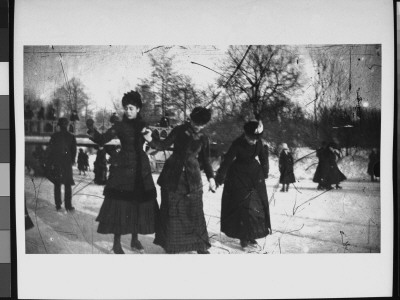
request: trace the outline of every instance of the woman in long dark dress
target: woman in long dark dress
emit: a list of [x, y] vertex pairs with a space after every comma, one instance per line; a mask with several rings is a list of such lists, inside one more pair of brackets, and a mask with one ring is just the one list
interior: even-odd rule
[[323, 141], [321, 147], [316, 150], [316, 155], [318, 159], [318, 164], [315, 173], [313, 177], [313, 182], [314, 182], [318, 183], [317, 190], [321, 190], [326, 188], [325, 184], [323, 181], [323, 174], [322, 170], [325, 168], [326, 162], [326, 156], [327, 142]]
[[337, 164], [336, 159], [340, 157], [336, 144], [332, 142], [333, 143], [329, 143], [325, 153], [326, 157], [325, 156], [326, 161], [323, 166], [323, 177], [324, 187], [329, 190], [332, 189], [332, 184], [335, 184], [335, 189], [341, 189], [340, 182], [347, 179], [345, 175], [339, 169]]
[[293, 171], [293, 167], [294, 163], [293, 158], [286, 143], [282, 143], [282, 150], [280, 154], [279, 161], [280, 181], [282, 185], [281, 193], [282, 192], [288, 192], [289, 188], [289, 184], [295, 182], [295, 177]]
[[[260, 138], [262, 131], [262, 125], [257, 122], [253, 121], [245, 124], [244, 129], [245, 133], [234, 141], [226, 154], [216, 177], [217, 186], [225, 183], [222, 197], [221, 214], [221, 231], [229, 237], [239, 239], [242, 247], [252, 246], [257, 244], [256, 239], [262, 238], [271, 233], [271, 225], [268, 199], [265, 181], [269, 173], [268, 153], [264, 148]], [[259, 161], [255, 160], [257, 156]]]
[[146, 125], [141, 119], [139, 113], [142, 103], [140, 94], [132, 91], [123, 95], [122, 102], [125, 113], [122, 121], [116, 122], [105, 134], [100, 134], [93, 126], [93, 120], [87, 121], [89, 139], [102, 146], [117, 136], [121, 143], [121, 150], [114, 158], [110, 170], [110, 174], [103, 192], [105, 197], [96, 221], [100, 222], [97, 231], [102, 234], [114, 234], [113, 252], [117, 254], [124, 254], [120, 239], [123, 234], [132, 234], [131, 248], [144, 253], [143, 247], [138, 239], [138, 234], [151, 234], [155, 232], [155, 223], [159, 209], [156, 197], [156, 191], [151, 172], [148, 158], [143, 149], [144, 140], [141, 132]]
[[163, 142], [148, 131], [145, 137], [149, 142], [150, 147], [160, 150], [166, 150], [174, 143], [173, 153], [166, 161], [157, 183], [161, 186], [161, 200], [159, 226], [157, 226], [154, 243], [161, 246], [168, 253], [175, 253], [191, 251], [196, 251], [200, 254], [209, 254], [208, 250], [211, 246], [209, 240], [203, 209], [203, 185], [201, 177], [200, 162], [201, 162], [210, 184], [210, 189], [215, 191], [215, 184], [213, 171], [210, 163], [209, 144], [208, 137], [201, 131], [211, 118], [211, 111], [205, 108], [197, 107], [191, 113], [191, 121], [175, 127]]

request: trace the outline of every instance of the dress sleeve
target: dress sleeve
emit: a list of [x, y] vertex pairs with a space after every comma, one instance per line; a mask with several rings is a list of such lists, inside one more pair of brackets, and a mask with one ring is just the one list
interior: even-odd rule
[[207, 179], [214, 178], [214, 172], [211, 165], [210, 156], [210, 152], [209, 139], [208, 137], [204, 137], [203, 140], [203, 145], [202, 149], [200, 153], [200, 158], [202, 161], [204, 171], [207, 177]]
[[149, 146], [157, 150], [166, 150], [173, 144], [174, 144], [177, 134], [178, 127], [175, 127], [170, 133], [164, 140], [159, 140], [161, 139], [157, 136], [153, 135], [152, 138], [153, 138], [151, 142], [148, 143]]
[[226, 174], [230, 166], [236, 157], [238, 148], [237, 143], [233, 142], [227, 153], [224, 156], [223, 162], [221, 164], [220, 168], [219, 168], [217, 173], [216, 180], [217, 184], [222, 185], [225, 180]]
[[261, 141], [259, 141], [260, 145], [259, 151], [258, 154], [259, 160], [263, 170], [264, 174], [264, 178], [266, 179], [268, 178], [269, 170], [269, 161], [268, 146], [266, 146], [264, 147]]
[[104, 133], [103, 134], [99, 133], [96, 129], [88, 130], [89, 139], [93, 141], [95, 143], [101, 146], [103, 146], [117, 136], [117, 129], [116, 125], [114, 125]]

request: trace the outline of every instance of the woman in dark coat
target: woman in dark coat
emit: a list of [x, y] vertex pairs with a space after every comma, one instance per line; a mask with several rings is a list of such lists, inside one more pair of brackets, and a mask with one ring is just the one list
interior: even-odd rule
[[80, 176], [82, 171], [84, 175], [86, 175], [85, 172], [86, 171], [85, 166], [85, 152], [84, 154], [83, 149], [79, 149], [79, 151], [77, 161], [79, 173]]
[[[271, 227], [268, 198], [265, 181], [268, 176], [269, 169], [268, 154], [264, 149], [260, 136], [262, 132], [262, 123], [253, 121], [245, 124], [244, 129], [245, 133], [234, 141], [225, 156], [220, 168], [217, 173], [216, 179], [217, 185], [225, 184], [222, 197], [221, 216], [221, 231], [225, 233], [228, 237], [239, 239], [242, 247], [253, 246], [257, 244], [256, 239], [262, 238], [271, 233]], [[255, 160], [257, 156], [259, 161]]]
[[317, 189], [320, 190], [325, 188], [323, 180], [322, 171], [323, 167], [326, 163], [326, 154], [327, 144], [324, 140], [322, 143], [321, 147], [316, 150], [316, 155], [318, 159], [318, 164], [312, 181], [318, 183]]
[[107, 178], [107, 166], [106, 151], [103, 147], [99, 147], [99, 148], [97, 152], [96, 159], [94, 163], [94, 175], [95, 173], [94, 183], [99, 184], [97, 185], [102, 185], [106, 184]]
[[144, 140], [141, 132], [146, 125], [141, 119], [139, 113], [142, 103], [140, 94], [132, 91], [123, 95], [122, 102], [125, 113], [122, 121], [115, 122], [113, 126], [104, 134], [100, 134], [93, 126], [93, 120], [87, 120], [88, 132], [91, 140], [102, 146], [116, 137], [121, 141], [121, 151], [116, 155], [110, 168], [110, 174], [103, 192], [105, 197], [96, 221], [100, 222], [97, 231], [102, 234], [114, 234], [113, 252], [117, 254], [124, 254], [120, 239], [123, 234], [132, 234], [131, 248], [144, 253], [143, 247], [138, 239], [138, 234], [151, 234], [155, 232], [155, 223], [159, 209], [156, 197], [156, 191], [152, 176], [148, 158], [143, 149]]
[[294, 163], [293, 158], [286, 143], [282, 143], [282, 150], [280, 154], [279, 161], [279, 170], [281, 174], [280, 177], [280, 182], [282, 186], [281, 192], [287, 192], [289, 188], [289, 184], [295, 182], [295, 177], [293, 171], [293, 167]]
[[203, 167], [210, 184], [210, 189], [215, 192], [215, 184], [213, 171], [210, 163], [209, 144], [209, 139], [201, 130], [209, 121], [211, 117], [211, 111], [205, 108], [197, 107], [191, 113], [191, 121], [175, 127], [163, 142], [148, 131], [145, 137], [149, 142], [150, 147], [160, 150], [166, 150], [174, 143], [173, 153], [166, 161], [157, 183], [161, 186], [160, 222], [157, 228], [154, 243], [163, 247], [167, 253], [176, 253], [190, 251], [196, 251], [200, 254], [208, 254], [208, 249], [210, 245], [203, 209], [203, 185], [201, 177], [200, 162]]
[[369, 160], [367, 172], [371, 176], [371, 180], [372, 182], [376, 181], [376, 178], [374, 177], [379, 177], [379, 168], [380, 156], [378, 150], [377, 152], [377, 148], [373, 148], [372, 151], [369, 156]]
[[340, 156], [339, 151], [334, 143], [329, 143], [327, 148], [325, 151], [325, 161], [322, 168], [322, 176], [325, 188], [329, 190], [333, 188], [330, 186], [334, 183], [337, 190], [343, 188], [338, 184], [342, 181], [347, 179], [345, 175], [339, 170], [336, 160]]

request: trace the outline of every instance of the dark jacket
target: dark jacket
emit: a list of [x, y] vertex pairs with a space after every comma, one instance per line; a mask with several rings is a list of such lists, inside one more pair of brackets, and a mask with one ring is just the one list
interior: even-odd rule
[[72, 170], [72, 165], [74, 164], [77, 150], [75, 136], [67, 131], [62, 129], [60, 132], [57, 132], [52, 135], [47, 150], [47, 157], [46, 168], [48, 173], [51, 178], [49, 178], [53, 183], [57, 183], [74, 185]]
[[209, 139], [203, 132], [195, 133], [189, 123], [185, 123], [174, 128], [165, 140], [161, 140], [155, 136], [153, 136], [153, 141], [149, 143], [150, 147], [160, 150], [166, 150], [173, 144], [174, 146], [172, 155], [166, 161], [157, 183], [162, 187], [174, 191], [177, 189], [178, 184], [181, 174], [185, 170], [190, 191], [197, 191], [202, 188], [201, 172], [200, 164], [201, 164], [208, 179], [214, 177], [213, 170], [210, 161], [210, 154]]
[[[249, 165], [249, 163], [256, 163], [257, 168], [261, 167], [263, 176], [265, 179], [268, 178], [269, 169], [268, 148], [263, 146], [261, 140], [258, 140], [256, 144], [252, 146], [248, 144], [243, 135], [235, 140], [232, 144], [228, 152], [224, 155], [224, 159], [219, 170], [216, 179], [217, 183], [222, 184], [224, 181], [229, 168], [233, 162], [240, 168], [243, 165]], [[260, 163], [258, 163], [255, 158], [258, 157]]]
[[124, 116], [122, 121], [115, 122], [113, 126], [105, 133], [101, 134], [96, 130], [88, 131], [89, 138], [96, 143], [102, 146], [110, 141], [115, 137], [119, 138], [121, 145], [121, 151], [116, 154], [110, 167], [110, 172], [108, 180], [104, 190], [104, 195], [113, 197], [124, 198], [127, 200], [142, 201], [153, 200], [156, 196], [156, 191], [152, 176], [148, 157], [143, 150], [144, 139], [141, 131], [145, 126], [145, 122], [137, 119], [129, 120]]
[[293, 158], [290, 152], [286, 153], [283, 149], [280, 154], [279, 161], [279, 170], [281, 174], [280, 179], [280, 183], [284, 183], [286, 184], [295, 182], [295, 179], [293, 171], [293, 164], [294, 166]]

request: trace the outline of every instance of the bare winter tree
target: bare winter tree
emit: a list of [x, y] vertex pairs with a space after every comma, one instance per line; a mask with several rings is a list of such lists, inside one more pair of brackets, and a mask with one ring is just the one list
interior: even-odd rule
[[165, 116], [167, 111], [168, 106], [171, 101], [171, 95], [176, 74], [173, 70], [173, 64], [174, 56], [168, 55], [168, 49], [162, 48], [155, 54], [149, 53], [150, 62], [153, 69], [151, 75], [151, 79], [149, 80], [149, 84], [154, 92], [161, 100], [161, 107], [162, 115]]
[[61, 105], [60, 109], [64, 111], [65, 114], [69, 116], [73, 110], [76, 110], [79, 116], [84, 116], [85, 120], [89, 112], [89, 98], [85, 91], [85, 88], [83, 84], [79, 79], [74, 77], [67, 82], [55, 91], [55, 99], [57, 99]]
[[230, 46], [227, 53], [228, 58], [222, 68], [224, 74], [232, 74], [227, 87], [227, 94], [234, 98], [238, 98], [242, 101], [251, 103], [254, 113], [260, 113], [265, 105], [276, 101], [290, 99], [291, 93], [300, 86], [299, 81], [299, 69], [296, 63], [296, 56], [295, 49], [285, 46], [265, 45], [245, 46], [242, 45], [238, 46]]
[[175, 75], [172, 81], [172, 85], [170, 105], [174, 106], [178, 111], [182, 113], [182, 119], [186, 120], [188, 113], [195, 107], [203, 104], [206, 99], [201, 97], [201, 92], [197, 91], [194, 84], [189, 76], [178, 74], [180, 75]]
[[[360, 108], [358, 103], [361, 98], [361, 90], [368, 97], [374, 98], [379, 97], [380, 87], [380, 48], [375, 45], [323, 45], [309, 47], [309, 51], [315, 72], [311, 82], [314, 92], [314, 100], [308, 104], [313, 104], [313, 114], [315, 133], [316, 138], [322, 138], [318, 135], [323, 134], [322, 139], [331, 135], [328, 131], [332, 131], [332, 128], [343, 128], [356, 118], [360, 118], [359, 114]], [[348, 128], [346, 132], [350, 131]]]

